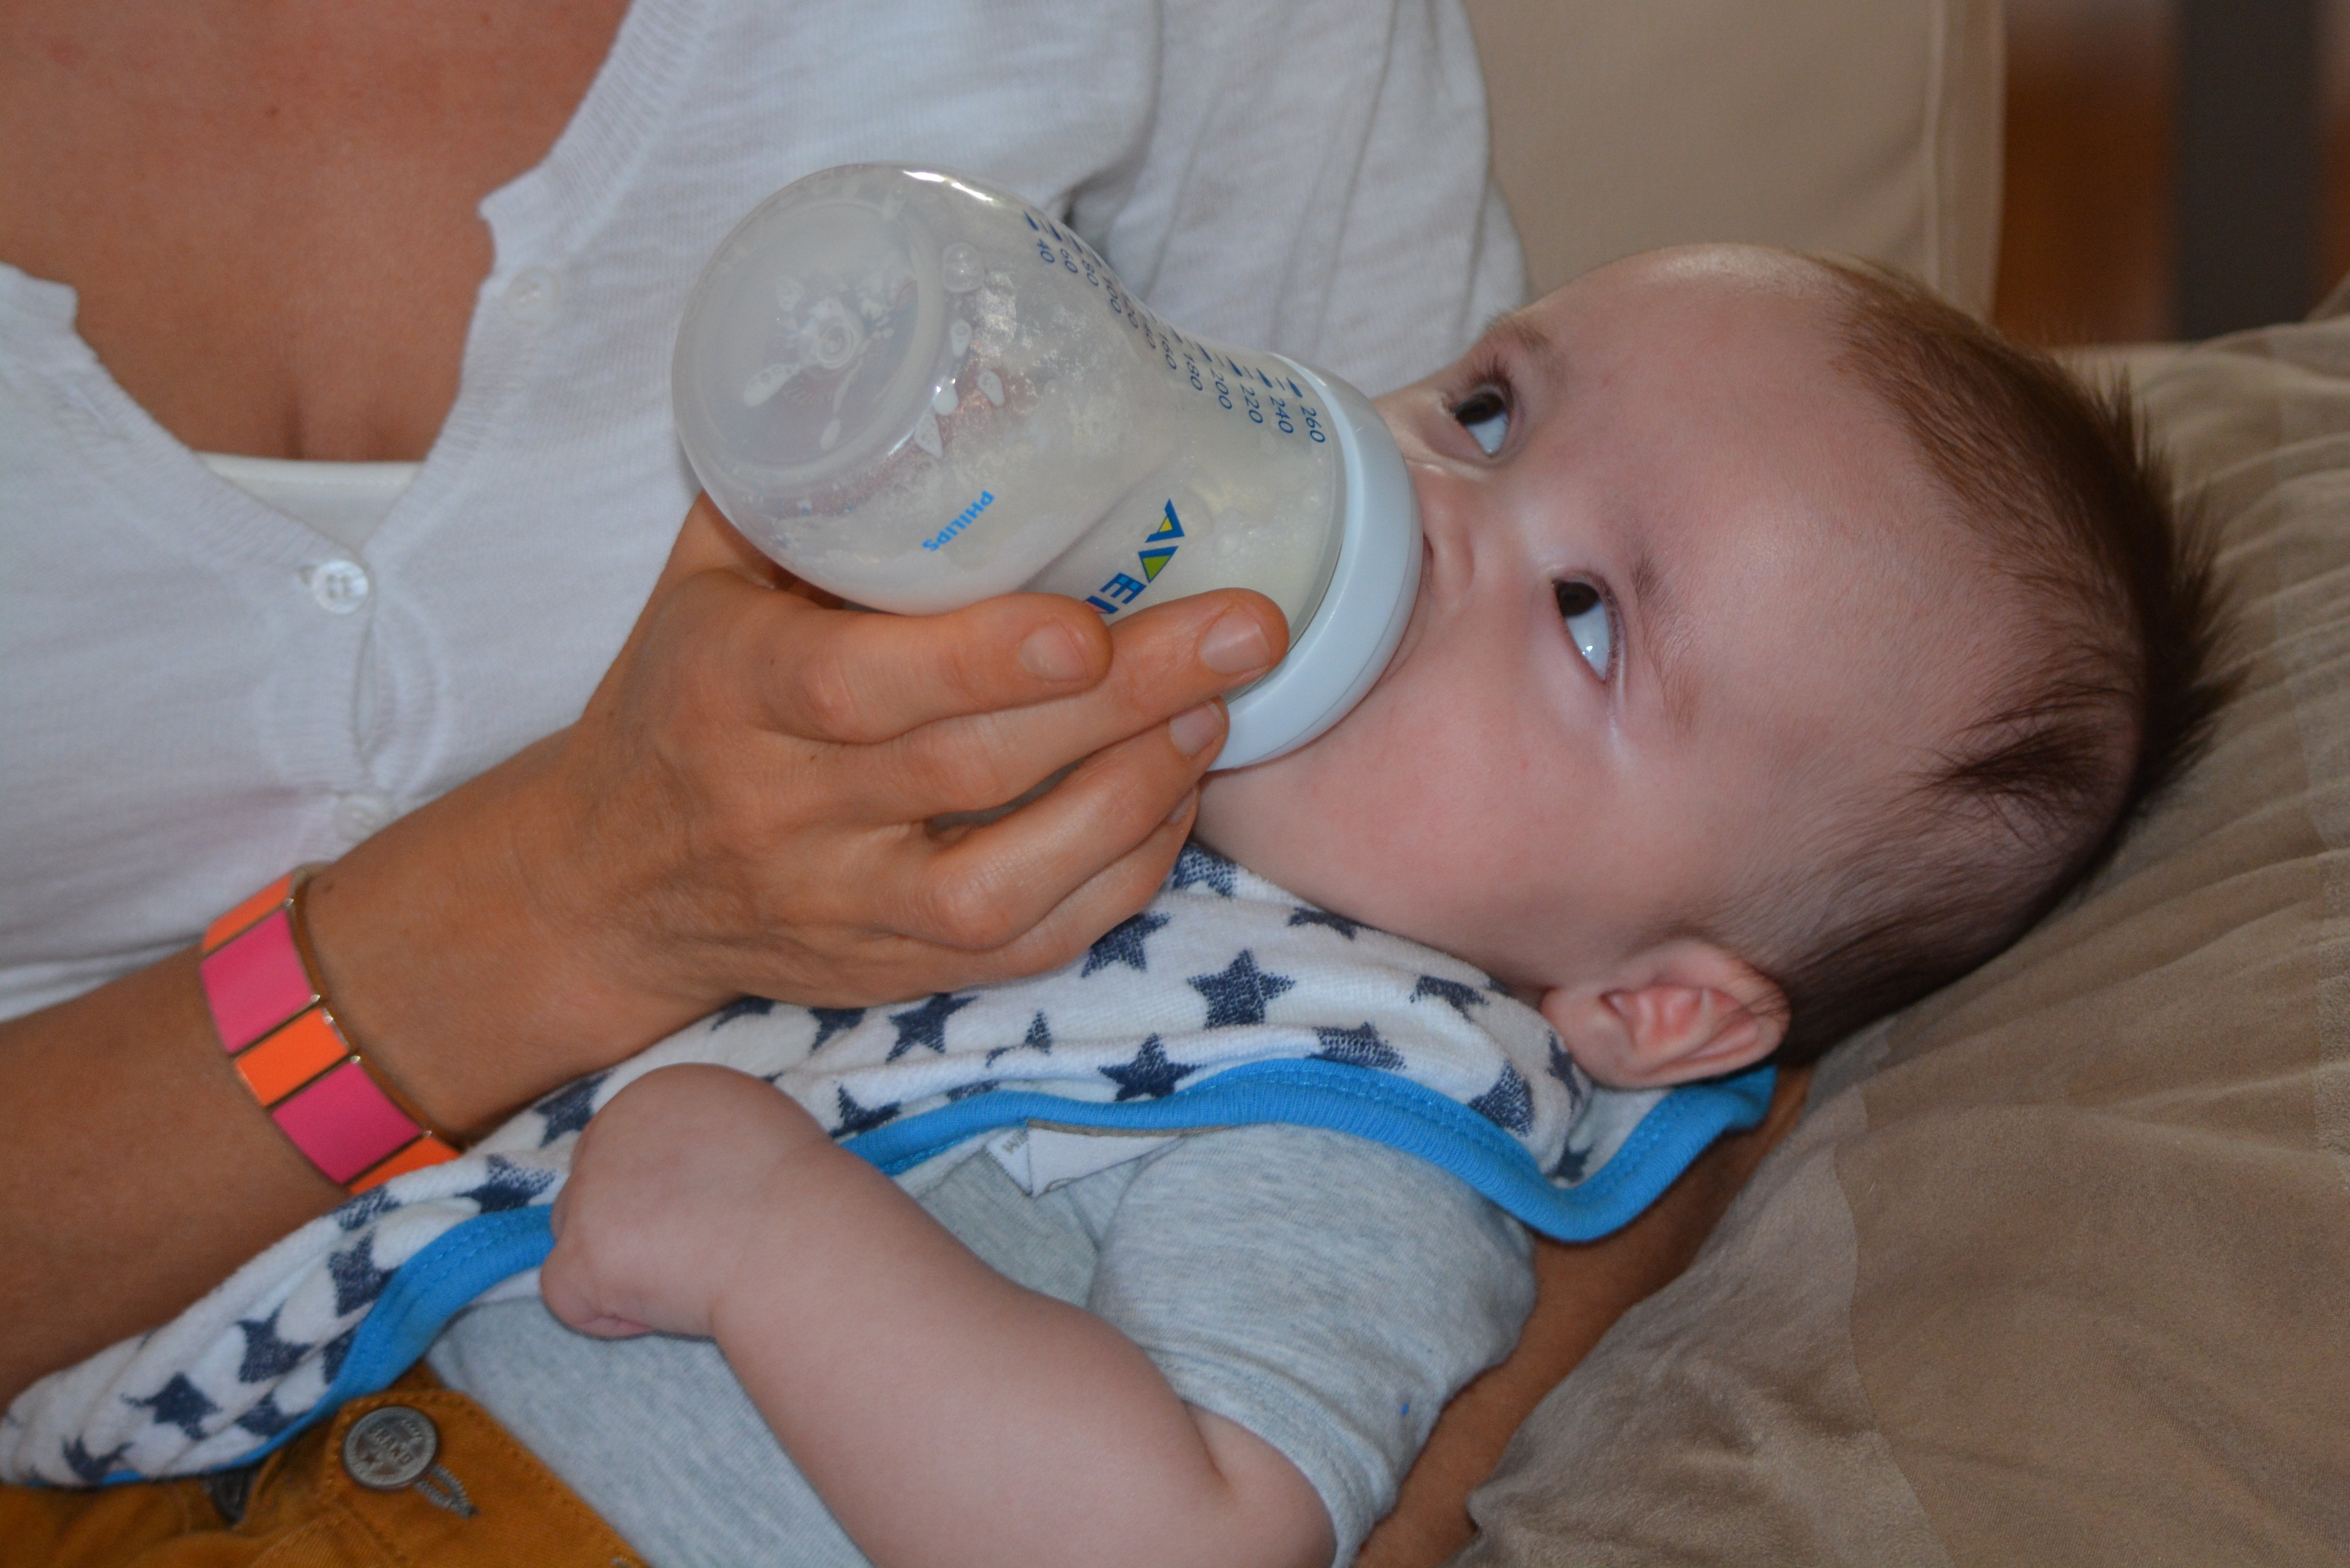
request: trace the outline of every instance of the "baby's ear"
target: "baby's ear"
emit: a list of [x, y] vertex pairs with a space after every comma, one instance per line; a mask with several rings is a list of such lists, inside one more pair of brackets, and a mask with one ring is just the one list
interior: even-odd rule
[[1776, 984], [1723, 949], [1700, 941], [1675, 940], [1648, 950], [1619, 965], [1602, 980], [1547, 991], [1539, 1009], [1559, 1033], [1569, 1054], [1602, 1085], [1625, 1088], [1659, 1087], [1726, 1074], [1749, 1065], [1772, 1052], [1784, 1036], [1789, 1015], [1785, 1000]]

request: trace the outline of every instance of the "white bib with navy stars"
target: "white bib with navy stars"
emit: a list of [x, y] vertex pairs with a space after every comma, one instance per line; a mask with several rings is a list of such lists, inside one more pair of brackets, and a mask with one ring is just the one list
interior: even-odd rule
[[1064, 969], [1027, 981], [937, 994], [909, 1005], [815, 1010], [745, 997], [612, 1069], [577, 1080], [520, 1113], [461, 1158], [393, 1179], [285, 1238], [170, 1324], [36, 1383], [0, 1420], [0, 1479], [75, 1485], [194, 1473], [249, 1462], [348, 1398], [389, 1385], [467, 1303], [530, 1287], [549, 1242], [545, 1220], [588, 1117], [628, 1083], [663, 1064], [715, 1062], [773, 1082], [856, 1153], [919, 1189], [984, 1147], [1032, 1191], [1141, 1155], [1170, 1135], [1277, 1120], [1373, 1137], [1440, 1164], [1537, 1230], [1572, 1241], [1606, 1233], [1635, 1215], [1719, 1132], [1758, 1120], [1769, 1093], [1769, 1070], [1670, 1093], [1596, 1091], [1541, 1017], [1461, 961], [1297, 901], [1233, 863], [1188, 846], [1159, 897]]

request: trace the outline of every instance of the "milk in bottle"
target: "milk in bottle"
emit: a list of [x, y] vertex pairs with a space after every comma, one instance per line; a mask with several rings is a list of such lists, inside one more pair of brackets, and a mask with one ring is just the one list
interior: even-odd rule
[[1230, 701], [1232, 726], [1219, 767], [1241, 766], [1293, 749], [1336, 721], [1378, 677], [1407, 619], [1420, 563], [1417, 512], [1399, 457], [1375, 411], [1350, 386], [1276, 355], [1233, 348], [1179, 331], [1134, 299], [1084, 241], [1016, 198], [943, 170], [858, 164], [813, 174], [767, 199], [722, 244], [691, 296], [671, 372], [677, 421], [688, 456], [709, 494], [744, 535], [800, 576], [859, 605], [907, 613], [938, 612], [1017, 589], [1070, 594], [1113, 621], [1156, 602], [1215, 587], [1246, 586], [1272, 597], [1289, 618], [1293, 649], [1280, 666]]

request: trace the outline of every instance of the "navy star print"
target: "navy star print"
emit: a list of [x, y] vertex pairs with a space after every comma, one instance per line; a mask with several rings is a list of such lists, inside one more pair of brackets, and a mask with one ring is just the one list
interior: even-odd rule
[[609, 1075], [609, 1069], [574, 1081], [537, 1102], [532, 1108], [546, 1121], [538, 1147], [546, 1147], [563, 1136], [583, 1130], [591, 1116], [594, 1094]]
[[196, 1387], [184, 1374], [175, 1373], [153, 1397], [126, 1398], [129, 1404], [150, 1408], [154, 1424], [176, 1426], [192, 1441], [203, 1438], [203, 1418], [217, 1413], [221, 1407]]
[[355, 1248], [330, 1255], [328, 1265], [336, 1289], [336, 1315], [344, 1316], [378, 1298], [391, 1277], [391, 1272], [378, 1268], [371, 1256], [372, 1234], [363, 1234]]
[[255, 1406], [238, 1417], [234, 1424], [238, 1428], [263, 1438], [274, 1437], [296, 1417], [277, 1407], [273, 1391]]
[[1355, 1028], [1316, 1026], [1315, 1032], [1322, 1048], [1314, 1054], [1314, 1058], [1385, 1071], [1395, 1071], [1405, 1065], [1402, 1055], [1380, 1038], [1373, 1025], [1367, 1022]]
[[1172, 921], [1170, 917], [1146, 910], [1122, 921], [1090, 946], [1080, 973], [1080, 979], [1114, 965], [1122, 963], [1138, 971], [1147, 971], [1146, 939]]
[[1135, 1059], [1118, 1067], [1097, 1067], [1097, 1072], [1118, 1087], [1118, 1100], [1156, 1100], [1170, 1095], [1191, 1072], [1199, 1072], [1199, 1063], [1171, 1063], [1155, 1033], [1135, 1054]]
[[1590, 1150], [1578, 1151], [1568, 1146], [1562, 1148], [1561, 1158], [1548, 1173], [1554, 1180], [1571, 1185], [1583, 1179], [1588, 1168]]
[[1187, 842], [1180, 853], [1168, 882], [1169, 891], [1181, 891], [1196, 886], [1204, 886], [1223, 898], [1232, 898], [1235, 891], [1235, 864], [1194, 842]]
[[845, 1087], [836, 1086], [836, 1091], [839, 1121], [831, 1135], [837, 1139], [854, 1137], [884, 1125], [898, 1116], [900, 1107], [897, 1102], [868, 1108], [858, 1104]]
[[326, 1381], [330, 1385], [338, 1378], [345, 1360], [354, 1342], [360, 1324], [354, 1324], [324, 1345], [321, 1351], [321, 1369]]
[[713, 1031], [736, 1019], [750, 1016], [766, 1016], [776, 1004], [772, 999], [749, 995], [744, 995], [727, 1004], [712, 1018], [710, 1027]]
[[1551, 1077], [1566, 1085], [1579, 1096], [1582, 1091], [1572, 1060], [1564, 1050], [1559, 1037], [1554, 1033], [1548, 1039], [1548, 1056], [1546, 1071]]
[[1513, 1065], [1505, 1064], [1502, 1076], [1482, 1095], [1469, 1102], [1469, 1108], [1478, 1112], [1506, 1130], [1515, 1133], [1528, 1132], [1534, 1123], [1531, 1090], [1525, 1080]]
[[92, 1455], [77, 1436], [63, 1446], [62, 1456], [67, 1465], [84, 1484], [94, 1486], [99, 1484], [113, 1469], [130, 1445], [127, 1440], [102, 1453]]
[[310, 1344], [288, 1342], [277, 1335], [276, 1325], [282, 1304], [262, 1320], [239, 1320], [235, 1325], [245, 1335], [245, 1349], [237, 1373], [240, 1382], [255, 1383], [274, 1379], [292, 1370], [311, 1347]]
[[334, 1212], [338, 1227], [347, 1232], [356, 1231], [399, 1206], [392, 1199], [387, 1186], [378, 1186], [345, 1203]]
[[1489, 1000], [1487, 994], [1477, 987], [1433, 976], [1421, 975], [1411, 993], [1410, 1000], [1417, 1001], [1432, 997], [1452, 1007], [1463, 1019], [1474, 1023], [1469, 1009], [1473, 1005], [1483, 1006]]
[[946, 1021], [955, 1012], [979, 1000], [975, 994], [936, 993], [916, 1008], [888, 1016], [897, 1031], [897, 1040], [885, 1059], [892, 1062], [917, 1046], [926, 1046], [942, 1056], [946, 1053], [945, 1030]]
[[992, 1067], [998, 1058], [1019, 1049], [1031, 1049], [1048, 1055], [1053, 1049], [1053, 1041], [1045, 1013], [1039, 1010], [1035, 1015], [1021, 1045], [993, 1048], [986, 1054], [985, 1064]]
[[503, 1156], [494, 1154], [488, 1157], [489, 1175], [477, 1186], [456, 1195], [476, 1201], [479, 1213], [499, 1212], [525, 1207], [553, 1182], [553, 1172], [518, 1166]]
[[1265, 1004], [1295, 987], [1295, 981], [1286, 977], [1259, 971], [1252, 950], [1243, 949], [1225, 970], [1217, 974], [1191, 977], [1186, 982], [1206, 998], [1209, 1005], [1204, 1027], [1213, 1028], [1261, 1024], [1265, 1021]]
[[1298, 906], [1287, 920], [1286, 927], [1316, 926], [1331, 929], [1350, 941], [1354, 940], [1362, 924], [1330, 912], [1308, 906]]
[[1165, 1055], [1159, 1034], [1152, 1033], [1144, 1040], [1135, 1058], [1125, 1064], [1097, 1069], [1105, 1076], [1119, 1085], [1115, 1103], [1142, 1097], [1158, 1098], [1171, 1093], [1184, 1076], [1198, 1070], [1197, 1064], [1170, 1062]]
[[811, 1054], [837, 1035], [857, 1027], [863, 1020], [867, 1010], [862, 1008], [811, 1008], [807, 1011], [817, 1022], [818, 1031], [809, 1048]]

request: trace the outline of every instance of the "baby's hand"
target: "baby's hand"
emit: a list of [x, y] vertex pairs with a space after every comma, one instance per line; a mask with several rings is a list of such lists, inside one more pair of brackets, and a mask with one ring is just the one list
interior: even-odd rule
[[557, 1241], [541, 1272], [541, 1294], [554, 1315], [584, 1333], [609, 1335], [658, 1332], [708, 1337], [714, 1305], [779, 1201], [788, 1201], [789, 1169], [799, 1158], [833, 1152], [829, 1138], [794, 1101], [758, 1079], [716, 1066], [683, 1065], [657, 1070], [624, 1089], [592, 1120], [575, 1150], [572, 1173], [550, 1216]]

